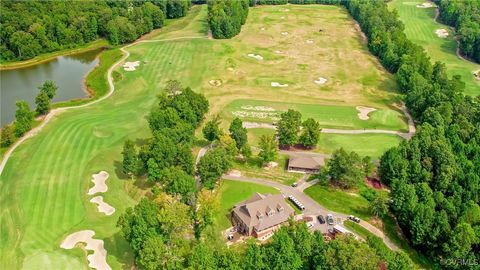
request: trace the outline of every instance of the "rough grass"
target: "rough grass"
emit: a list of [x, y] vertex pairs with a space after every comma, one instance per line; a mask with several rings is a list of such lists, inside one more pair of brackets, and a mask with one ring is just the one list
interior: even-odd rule
[[220, 209], [216, 218], [217, 226], [220, 230], [224, 230], [230, 227], [231, 225], [229, 218], [232, 207], [236, 204], [242, 201], [247, 199], [255, 193], [257, 192], [263, 194], [269, 193], [272, 194], [277, 194], [280, 192], [274, 188], [267, 186], [251, 183], [227, 180], [222, 180], [221, 185], [219, 189], [220, 203]]
[[[461, 75], [466, 85], [466, 94], [475, 96], [480, 94], [480, 81], [475, 79], [472, 72], [480, 69], [480, 65], [458, 58], [456, 54], [457, 43], [454, 39], [454, 32], [446, 25], [434, 21], [435, 13], [435, 8], [417, 8], [416, 5], [426, 1], [411, 1], [407, 2], [396, 0], [389, 3], [391, 9], [395, 8], [398, 12], [400, 18], [405, 25], [405, 32], [408, 38], [419, 45], [423, 46], [433, 61], [440, 61], [445, 63], [448, 71], [448, 76]], [[449, 34], [448, 38], [439, 38], [434, 31], [441, 28], [448, 30]]]

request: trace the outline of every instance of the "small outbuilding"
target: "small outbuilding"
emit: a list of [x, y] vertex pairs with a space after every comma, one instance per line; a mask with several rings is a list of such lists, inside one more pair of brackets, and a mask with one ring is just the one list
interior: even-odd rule
[[325, 164], [325, 158], [322, 156], [292, 156], [289, 158], [288, 165], [288, 171], [293, 172], [294, 172], [317, 173]]

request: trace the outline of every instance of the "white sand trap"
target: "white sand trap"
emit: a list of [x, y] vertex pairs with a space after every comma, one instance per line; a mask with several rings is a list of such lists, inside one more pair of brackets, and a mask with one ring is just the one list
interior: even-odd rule
[[290, 33], [287, 32], [281, 32], [281, 35], [286, 36]]
[[92, 176], [92, 180], [91, 180], [94, 184], [95, 185], [91, 188], [89, 190], [87, 194], [89, 195], [93, 195], [96, 193], [101, 192], [105, 192], [109, 189], [108, 188], [106, 184], [106, 180], [108, 179], [109, 175], [107, 172], [103, 171], [102, 171], [97, 174], [93, 174]]
[[319, 77], [317, 81], [316, 79], [314, 82], [319, 85], [322, 85], [326, 83], [327, 81], [327, 79], [322, 77]]
[[309, 39], [309, 40], [306, 41], [307, 44], [313, 44], [314, 42], [314, 41]]
[[251, 53], [246, 56], [248, 56], [256, 59], [260, 61], [261, 60], [263, 60], [263, 57], [260, 55], [255, 54]]
[[93, 254], [88, 255], [86, 259], [90, 262], [88, 266], [95, 269], [104, 270], [111, 270], [111, 267], [108, 265], [106, 260], [107, 252], [104, 247], [104, 243], [103, 240], [93, 239], [95, 232], [91, 230], [83, 230], [71, 234], [65, 238], [60, 247], [64, 249], [72, 249], [79, 243], [86, 243], [85, 249], [93, 251]]
[[364, 120], [368, 120], [369, 118], [368, 114], [371, 112], [376, 111], [376, 109], [374, 108], [359, 106], [357, 106], [356, 109], [357, 109], [359, 113], [358, 114], [359, 119]]
[[222, 85], [222, 81], [220, 80], [210, 80], [209, 83], [210, 85], [218, 87]]
[[437, 29], [435, 32], [438, 37], [443, 38], [447, 38], [449, 34], [447, 30], [445, 29]]
[[271, 86], [274, 87], [288, 87], [288, 84], [283, 84], [276, 82], [271, 82]]
[[433, 3], [427, 2], [423, 3], [419, 5], [416, 5], [417, 8], [429, 8], [434, 7]]
[[266, 123], [254, 122], [248, 122], [244, 121], [241, 126], [247, 129], [258, 128], [277, 129], [276, 128], [273, 124]]
[[135, 71], [138, 66], [140, 65], [140, 61], [136, 61], [132, 62], [126, 62], [123, 66], [125, 71]]
[[480, 70], [475, 71], [473, 72], [473, 76], [478, 80], [480, 80]]
[[242, 174], [241, 173], [239, 170], [230, 170], [232, 171], [228, 172], [228, 175], [236, 177], [241, 177]]
[[89, 201], [96, 204], [97, 204], [97, 208], [99, 212], [103, 213], [108, 216], [112, 215], [115, 211], [115, 208], [108, 204], [103, 201], [103, 196], [96, 196]]
[[281, 19], [285, 19], [284, 15], [283, 17], [282, 15]]
[[275, 54], [283, 54], [283, 51], [277, 50], [273, 52], [277, 53]]

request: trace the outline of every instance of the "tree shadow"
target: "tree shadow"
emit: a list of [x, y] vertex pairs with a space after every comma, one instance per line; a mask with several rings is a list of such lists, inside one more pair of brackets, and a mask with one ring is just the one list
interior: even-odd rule
[[114, 170], [116, 175], [119, 179], [126, 180], [130, 179], [130, 177], [124, 173], [123, 172], [123, 167], [122, 162], [115, 160], [114, 163]]
[[133, 269], [134, 263], [134, 251], [130, 248], [129, 244], [123, 236], [122, 236], [120, 231], [110, 237], [104, 239], [104, 246], [106, 250], [108, 250], [109, 254], [115, 257], [122, 266], [122, 269], [127, 270]]

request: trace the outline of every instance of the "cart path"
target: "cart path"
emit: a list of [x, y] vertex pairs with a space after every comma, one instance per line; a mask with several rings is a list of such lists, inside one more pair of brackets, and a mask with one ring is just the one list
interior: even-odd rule
[[[328, 213], [333, 213], [337, 217], [344, 219], [348, 218], [348, 214], [334, 212], [329, 210], [322, 206], [303, 192], [305, 185], [312, 186], [317, 182], [307, 182], [296, 188], [282, 184], [278, 182], [256, 178], [245, 177], [241, 176], [233, 176], [226, 174], [222, 178], [224, 179], [238, 181], [242, 182], [246, 182], [269, 186], [274, 188], [278, 190], [287, 197], [292, 195], [300, 201], [305, 205], [306, 209], [304, 213], [308, 215], [316, 215], [320, 214], [325, 215]], [[386, 245], [393, 251], [398, 251], [399, 249], [381, 230], [375, 227], [369, 223], [365, 221], [361, 220], [358, 224], [367, 230], [371, 233], [381, 238]]]
[[43, 119], [42, 123], [38, 126], [32, 129], [25, 134], [20, 138], [7, 150], [2, 159], [0, 165], [0, 176], [5, 168], [7, 162], [15, 149], [25, 141], [39, 133], [49, 122], [52, 118], [60, 114], [65, 111], [70, 110], [87, 107], [95, 104], [104, 100], [108, 98], [112, 95], [115, 90], [112, 74], [113, 70], [115, 69], [129, 57], [130, 53], [126, 50], [127, 48], [141, 43], [158, 42], [179, 40], [188, 39], [207, 39], [207, 36], [191, 36], [187, 37], [181, 37], [165, 39], [143, 40], [139, 40], [130, 44], [126, 45], [120, 49], [125, 55], [115, 63], [108, 69], [107, 74], [107, 78], [109, 86], [109, 92], [105, 95], [97, 99], [82, 105], [75, 106], [63, 107], [51, 110]]

